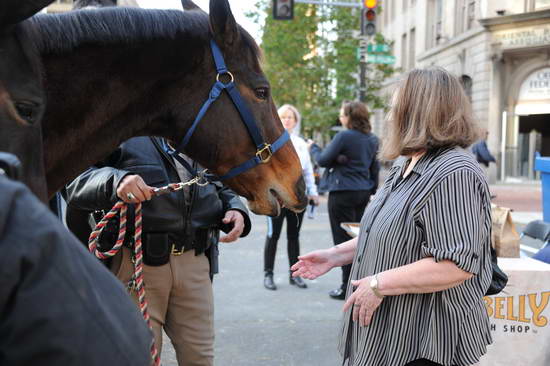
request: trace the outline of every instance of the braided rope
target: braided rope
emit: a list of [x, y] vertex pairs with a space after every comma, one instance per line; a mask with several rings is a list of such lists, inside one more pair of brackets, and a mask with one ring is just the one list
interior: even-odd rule
[[[123, 244], [126, 231], [127, 217], [126, 215], [127, 211], [127, 204], [122, 201], [118, 201], [113, 207], [102, 219], [96, 226], [90, 235], [88, 243], [88, 247], [90, 252], [100, 259], [106, 259], [114, 256], [120, 249]], [[109, 221], [115, 217], [120, 210], [120, 216], [119, 233], [115, 245], [108, 252], [102, 252], [98, 249], [97, 242], [101, 234], [107, 225]]]
[[[123, 244], [126, 232], [127, 220], [127, 212], [128, 204], [120, 200], [112, 208], [102, 219], [96, 226], [90, 235], [88, 245], [90, 252], [100, 259], [106, 259], [114, 256], [119, 251]], [[152, 329], [145, 292], [145, 286], [143, 276], [143, 259], [142, 236], [142, 204], [138, 202], [135, 206], [134, 259], [134, 272], [128, 286], [130, 292], [133, 288], [138, 296], [139, 308], [146, 323], [150, 329]], [[105, 252], [100, 251], [97, 244], [99, 238], [109, 221], [113, 219], [120, 211], [119, 233], [115, 245], [109, 250]], [[173, 183], [166, 186], [154, 189], [153, 194], [156, 196], [181, 190], [186, 186], [190, 186], [194, 184], [201, 186], [205, 186], [209, 182], [205, 179], [206, 169], [187, 182]], [[155, 366], [160, 366], [160, 356], [153, 340], [151, 347], [152, 364]]]
[[[123, 244], [126, 231], [127, 215], [127, 210], [128, 204], [122, 201], [118, 201], [96, 226], [90, 236], [88, 246], [90, 252], [100, 259], [104, 259], [112, 257], [119, 251]], [[145, 289], [143, 277], [143, 263], [142, 242], [141, 238], [142, 230], [142, 204], [138, 203], [135, 208], [134, 259], [134, 272], [127, 288], [131, 291], [133, 287], [138, 295], [139, 307], [142, 315], [148, 327], [152, 330], [148, 309], [148, 305], [145, 296]], [[120, 218], [119, 233], [115, 245], [108, 251], [102, 252], [98, 249], [97, 242], [101, 233], [105, 228], [108, 222], [115, 217], [118, 212], [120, 212]], [[153, 340], [151, 347], [151, 351], [152, 365], [156, 366], [160, 365], [160, 356]], [[129, 285], [133, 282], [134, 286]]]

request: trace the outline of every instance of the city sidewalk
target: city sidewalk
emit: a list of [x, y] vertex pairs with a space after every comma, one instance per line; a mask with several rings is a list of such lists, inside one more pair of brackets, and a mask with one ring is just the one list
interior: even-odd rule
[[491, 194], [497, 196], [491, 201], [496, 205], [513, 209], [512, 218], [516, 224], [525, 225], [531, 221], [536, 220], [542, 220], [542, 190], [540, 182], [534, 182], [532, 183], [519, 183], [509, 184], [503, 183], [491, 185], [490, 188]]

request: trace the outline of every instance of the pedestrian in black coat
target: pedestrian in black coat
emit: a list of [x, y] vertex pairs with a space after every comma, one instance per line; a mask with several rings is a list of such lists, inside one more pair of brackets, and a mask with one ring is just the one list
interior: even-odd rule
[[[329, 216], [334, 246], [343, 243], [351, 238], [340, 225], [344, 222], [359, 222], [367, 204], [378, 187], [379, 172], [380, 166], [376, 157], [379, 143], [377, 137], [371, 133], [371, 127], [367, 107], [361, 102], [355, 101], [344, 103], [340, 111], [340, 122], [345, 129], [335, 135], [333, 139], [324, 150], [315, 144], [311, 145], [311, 154], [318, 164], [326, 169], [320, 184], [320, 191], [329, 191], [328, 206]], [[329, 293], [330, 298], [344, 300], [352, 264], [342, 266], [342, 282], [340, 286]]]

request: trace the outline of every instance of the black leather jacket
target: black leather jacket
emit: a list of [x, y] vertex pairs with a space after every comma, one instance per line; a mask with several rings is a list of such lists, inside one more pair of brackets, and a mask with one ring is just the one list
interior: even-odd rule
[[0, 249], [3, 254], [0, 259], [0, 365], [34, 366], [38, 364], [46, 366], [71, 365], [91, 366], [97, 365], [146, 366], [151, 364], [150, 348], [152, 336], [138, 309], [132, 301], [122, 284], [83, 247], [76, 238], [67, 231], [59, 220], [22, 184], [8, 180], [0, 174]]
[[[68, 205], [84, 211], [109, 210], [117, 201], [116, 189], [121, 180], [128, 174], [139, 174], [148, 185], [158, 187], [180, 181], [173, 159], [162, 148], [161, 139], [152, 137], [136, 137], [125, 142], [104, 161], [88, 169], [66, 187], [66, 197]], [[247, 209], [239, 197], [231, 190], [218, 183], [212, 183], [203, 187], [194, 185], [190, 188], [190, 205], [185, 205], [185, 199], [182, 191], [161, 195], [143, 203], [143, 229], [144, 237], [149, 233], [170, 233], [175, 241], [184, 242], [195, 241], [196, 234], [201, 229], [221, 229], [227, 232], [230, 228], [222, 226], [222, 220], [227, 210], [239, 210], [245, 219], [245, 227], [241, 237], [245, 236], [250, 232], [251, 224]], [[198, 242], [193, 245], [198, 252], [205, 251], [207, 244]]]

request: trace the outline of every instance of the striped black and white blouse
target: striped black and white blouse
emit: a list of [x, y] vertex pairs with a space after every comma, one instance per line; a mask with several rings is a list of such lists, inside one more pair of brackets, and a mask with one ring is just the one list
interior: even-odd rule
[[[341, 341], [338, 348], [350, 366], [402, 366], [413, 360], [424, 358], [443, 365], [472, 365], [486, 352], [486, 346], [492, 342], [488, 317], [482, 298], [491, 281], [492, 271], [490, 258], [491, 218], [489, 190], [485, 177], [478, 164], [468, 152], [459, 148], [447, 148], [429, 152], [420, 159], [406, 178], [402, 178], [409, 161], [402, 157], [396, 160], [384, 184], [367, 208], [361, 222], [361, 229], [351, 274], [351, 279], [360, 279], [387, 270], [406, 265], [427, 257], [433, 257], [435, 261], [447, 259], [456, 263], [458, 267], [475, 275], [457, 287], [434, 293], [386, 296], [374, 314], [370, 326], [362, 327], [351, 319], [351, 308], [344, 316]], [[351, 290], [348, 284], [348, 297]]]

